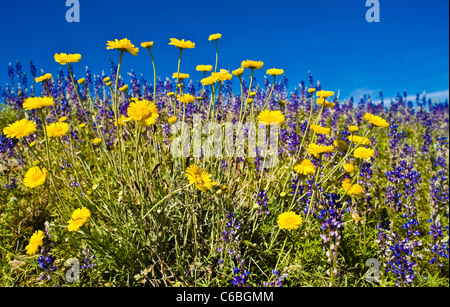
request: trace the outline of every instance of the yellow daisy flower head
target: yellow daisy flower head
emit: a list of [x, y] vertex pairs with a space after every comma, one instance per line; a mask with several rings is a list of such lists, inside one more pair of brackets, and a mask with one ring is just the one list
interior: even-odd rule
[[127, 92], [129, 90], [129, 86], [127, 84], [123, 85], [123, 86], [119, 88], [119, 91], [123, 92]]
[[211, 77], [214, 78], [215, 78], [219, 81], [231, 80], [232, 79], [232, 75], [227, 71], [229, 70], [222, 69], [221, 68], [219, 72], [215, 72], [211, 73]]
[[195, 102], [195, 97], [190, 94], [185, 94], [181, 95], [177, 95], [178, 100], [183, 103], [188, 104], [186, 103], [191, 103]]
[[355, 158], [359, 158], [365, 160], [367, 160], [374, 156], [375, 153], [373, 149], [362, 147], [358, 147], [354, 152], [353, 154]]
[[190, 184], [194, 184], [197, 188], [203, 192], [207, 192], [206, 191], [211, 189], [213, 185], [212, 182], [210, 175], [205, 171], [200, 168], [200, 167], [196, 165], [192, 165], [188, 167], [186, 171], [186, 175], [188, 179]]
[[313, 125], [315, 124], [311, 125], [311, 127], [316, 134], [320, 134], [329, 135], [331, 130], [330, 128], [326, 128], [319, 125]]
[[78, 125], [78, 128], [84, 128], [86, 126], [85, 123], [82, 123]]
[[32, 255], [36, 254], [39, 250], [39, 247], [43, 245], [43, 240], [45, 236], [44, 232], [40, 230], [37, 230], [31, 237], [29, 243], [26, 247], [26, 254], [28, 255]]
[[120, 40], [116, 39], [113, 41], [109, 41], [108, 40], [106, 49], [111, 50], [111, 49], [115, 49], [121, 51], [130, 53], [135, 56], [136, 56], [139, 51], [139, 49], [133, 45], [129, 39], [125, 38]]
[[362, 190], [362, 186], [358, 184], [351, 184], [351, 180], [348, 178], [344, 180], [342, 184], [343, 189], [346, 191], [347, 195], [352, 196], [357, 196], [361, 194], [363, 189]]
[[69, 133], [70, 129], [69, 125], [67, 123], [63, 122], [58, 122], [54, 123], [50, 123], [52, 124], [46, 126], [48, 136], [53, 137], [61, 137]]
[[359, 129], [359, 127], [354, 125], [352, 125], [348, 127], [349, 132], [354, 133], [358, 131]]
[[247, 68], [252, 70], [257, 69], [261, 69], [263, 67], [264, 63], [261, 61], [245, 60], [246, 61], [242, 61], [241, 66], [243, 68]]
[[149, 41], [151, 42], [143, 42], [141, 43], [141, 47], [148, 49], [151, 49], [153, 46], [153, 41]]
[[85, 78], [82, 78], [78, 80], [77, 83], [81, 85], [85, 84], [86, 81]]
[[294, 165], [294, 171], [299, 174], [302, 175], [314, 175], [315, 173], [316, 168], [315, 166], [310, 160], [306, 159], [301, 159], [303, 160], [297, 161]]
[[35, 188], [40, 186], [44, 184], [48, 173], [45, 169], [42, 169], [38, 166], [34, 166], [27, 171], [24, 177], [23, 183], [26, 187], [31, 188]]
[[204, 72], [212, 71], [213, 67], [212, 65], [197, 65], [196, 68], [197, 71]]
[[277, 223], [280, 229], [293, 230], [297, 229], [303, 222], [303, 220], [301, 216], [296, 214], [295, 212], [289, 211], [291, 212], [286, 212], [279, 215], [278, 218]]
[[68, 226], [67, 227], [70, 232], [77, 231], [89, 220], [91, 216], [91, 212], [87, 208], [83, 207], [78, 209], [77, 209], [72, 213], [71, 218], [68, 222]]
[[191, 75], [184, 73], [173, 73], [172, 77], [173, 79], [177, 79], [177, 78], [181, 80], [183, 80], [191, 77], [189, 76]]
[[97, 138], [93, 139], [92, 143], [95, 145], [99, 145], [102, 141], [102, 139], [100, 138]]
[[184, 39], [180, 40], [174, 38], [170, 38], [170, 42], [169, 45], [173, 45], [177, 47], [182, 50], [185, 49], [194, 49], [196, 44], [188, 40], [186, 42]]
[[378, 116], [368, 113], [367, 112], [364, 116], [364, 120], [365, 119], [371, 123], [372, 125], [383, 128], [387, 128], [389, 127], [389, 123], [384, 119]]
[[282, 112], [278, 110], [276, 111], [263, 110], [258, 116], [260, 124], [261, 123], [265, 123], [266, 125], [270, 125], [271, 123], [275, 123], [279, 125], [280, 125], [284, 122], [285, 118]]
[[15, 122], [11, 124], [10, 124], [3, 129], [3, 132], [7, 138], [20, 138], [28, 136], [36, 132], [37, 128], [37, 126], [35, 122], [26, 119], [22, 119], [20, 120]]
[[237, 69], [232, 71], [232, 74], [238, 77], [242, 76], [244, 72], [244, 68], [241, 67]]
[[347, 142], [346, 142], [342, 140], [335, 140], [333, 143], [334, 146], [340, 150], [344, 152], [346, 152], [348, 150], [348, 146]]
[[312, 94], [316, 92], [316, 88], [309, 88], [308, 91], [311, 95]]
[[320, 97], [316, 100], [317, 104], [318, 104], [328, 108], [333, 108], [335, 105], [335, 103], [330, 102], [325, 99], [326, 98]]
[[[131, 120], [131, 117], [128, 117], [124, 115], [121, 115], [118, 120], [119, 121], [119, 125], [123, 125]], [[117, 126], [117, 122], [115, 119], [114, 124], [116, 126]]]
[[268, 69], [266, 72], [266, 74], [273, 76], [277, 76], [283, 74], [285, 70], [281, 69], [271, 68], [273, 69]]
[[54, 106], [55, 104], [53, 98], [49, 97], [45, 96], [47, 97], [30, 97], [25, 100], [23, 104], [23, 108], [26, 110], [31, 110], [38, 109], [43, 107]]
[[47, 73], [39, 77], [37, 77], [35, 78], [35, 82], [37, 83], [52, 79], [52, 75], [49, 73]]
[[329, 145], [331, 146], [320, 145], [312, 143], [313, 144], [309, 144], [308, 148], [308, 152], [317, 158], [322, 154], [329, 153], [334, 151], [334, 146]]
[[216, 41], [222, 37], [222, 34], [217, 33], [215, 34], [211, 34], [208, 39], [210, 40], [208, 41]]
[[219, 81], [216, 76], [211, 76], [201, 79], [201, 81], [202, 85], [206, 86], [207, 85], [212, 85], [217, 82]]
[[343, 168], [346, 173], [352, 173], [354, 170], [354, 166], [351, 164], [347, 164], [349, 163], [345, 164], [344, 164]]
[[348, 137], [349, 141], [350, 141], [356, 144], [369, 145], [371, 145], [371, 141], [367, 137], [365, 138], [361, 136], [353, 135], [351, 135]]
[[327, 91], [321, 90], [316, 93], [317, 97], [324, 98], [328, 98], [335, 95], [336, 94], [332, 91]]
[[154, 113], [158, 114], [158, 111], [156, 105], [152, 102], [148, 100], [141, 100], [133, 99], [129, 106], [127, 110], [128, 114], [129, 118], [130, 117], [134, 120], [138, 121], [152, 117]]
[[57, 52], [54, 56], [55, 61], [60, 64], [63, 65], [65, 65], [69, 63], [76, 63], [80, 61], [81, 59], [81, 55], [79, 54], [69, 54], [63, 53], [57, 54]]
[[110, 82], [111, 80], [111, 78], [110, 77], [106, 77], [102, 80], [106, 83], [106, 82]]
[[174, 117], [170, 117], [168, 120], [168, 123], [171, 124], [175, 123], [177, 121], [177, 117], [176, 116], [172, 116]]
[[65, 116], [63, 116], [59, 118], [58, 121], [59, 122], [64, 122], [68, 120], [69, 119]]

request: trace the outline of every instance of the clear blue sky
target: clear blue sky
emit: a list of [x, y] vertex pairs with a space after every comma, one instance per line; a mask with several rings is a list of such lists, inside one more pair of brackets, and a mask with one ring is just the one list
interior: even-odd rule
[[[8, 80], [7, 72], [8, 64], [19, 60], [27, 72], [31, 59], [39, 69], [56, 74], [60, 66], [52, 60], [55, 52], [82, 53], [82, 61], [74, 66], [76, 75], [82, 74], [87, 65], [94, 75], [110, 69], [109, 59], [118, 62], [119, 51], [105, 49], [107, 40], [127, 37], [138, 47], [142, 41], [155, 41], [153, 51], [157, 66], [157, 76], [164, 78], [176, 72], [178, 52], [176, 47], [168, 45], [170, 37], [188, 39], [196, 43], [196, 49], [183, 52], [181, 72], [189, 73], [195, 81], [202, 76], [194, 70], [197, 64], [214, 64], [215, 56], [214, 43], [208, 41], [209, 34], [220, 33], [224, 35], [219, 41], [219, 68], [237, 69], [243, 59], [264, 60], [264, 68], [255, 75], [260, 83], [267, 68], [283, 68], [292, 88], [302, 80], [307, 82], [309, 69], [325, 89], [341, 92], [342, 99], [354, 95], [358, 98], [364, 91], [375, 96], [381, 89], [387, 98], [405, 90], [411, 95], [424, 92], [448, 98], [449, 75], [449, 0], [420, 1], [416, 0], [379, 0], [381, 23], [368, 23], [365, 18], [366, 11], [365, 0], [278, 0], [179, 1], [129, 0], [125, 1], [109, 0], [80, 0], [81, 23], [68, 23], [65, 18], [66, 11], [65, 0], [23, 0], [19, 1], [1, 1], [0, 14], [2, 45], [0, 49], [0, 85], [3, 89]], [[149, 82], [154, 78], [148, 52], [141, 49], [137, 57], [127, 54], [124, 59], [124, 73], [134, 69], [138, 75], [142, 73]]]

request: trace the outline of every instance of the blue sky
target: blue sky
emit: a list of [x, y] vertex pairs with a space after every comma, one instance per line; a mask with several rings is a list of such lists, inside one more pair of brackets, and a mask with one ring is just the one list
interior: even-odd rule
[[[125, 1], [107, 0], [79, 0], [81, 22], [69, 24], [65, 18], [66, 11], [65, 0], [23, 0], [19, 1], [2, 1], [0, 8], [2, 47], [0, 51], [0, 85], [3, 89], [8, 80], [7, 69], [10, 62], [14, 64], [19, 60], [27, 72], [31, 60], [38, 68], [57, 75], [60, 65], [52, 60], [55, 52], [82, 53], [82, 61], [74, 65], [75, 74], [81, 76], [87, 65], [94, 75], [110, 69], [109, 59], [118, 62], [119, 51], [106, 49], [106, 41], [127, 37], [138, 47], [142, 41], [154, 41], [153, 53], [156, 61], [157, 75], [164, 79], [177, 70], [178, 48], [168, 45], [170, 37], [188, 39], [196, 43], [196, 49], [183, 51], [181, 72], [189, 73], [195, 81], [203, 76], [194, 70], [197, 64], [215, 64], [215, 44], [208, 41], [208, 36], [216, 32], [224, 35], [219, 41], [219, 67], [231, 70], [238, 68], [243, 59], [262, 60], [266, 64], [255, 76], [260, 83], [267, 68], [283, 68], [292, 88], [302, 80], [307, 82], [309, 69], [326, 90], [340, 91], [341, 99], [354, 95], [356, 99], [364, 92], [376, 97], [379, 90], [383, 90], [385, 97], [392, 97], [405, 90], [411, 95], [424, 92], [441, 100], [449, 97], [449, 0], [418, 1], [414, 0], [379, 0], [381, 23], [366, 22], [366, 0], [316, 0], [312, 1], [300, 0], [248, 0], [208, 1], [204, 0], [178, 1], [131, 0]], [[154, 79], [148, 51], [141, 49], [137, 57], [127, 54], [124, 58], [123, 73], [135, 71], [138, 75], [142, 74], [149, 82]]]

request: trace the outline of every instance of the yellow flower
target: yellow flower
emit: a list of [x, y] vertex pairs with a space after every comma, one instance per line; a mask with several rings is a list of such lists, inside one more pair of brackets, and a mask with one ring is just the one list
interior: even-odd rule
[[129, 86], [127, 85], [123, 85], [123, 86], [119, 88], [119, 91], [123, 92], [127, 92], [129, 88]]
[[176, 116], [172, 116], [174, 117], [170, 117], [168, 120], [168, 123], [171, 124], [175, 123], [177, 121], [177, 117]]
[[23, 183], [26, 187], [30, 188], [34, 188], [40, 186], [44, 184], [48, 173], [45, 169], [42, 169], [38, 166], [34, 166], [28, 170], [24, 177]]
[[336, 94], [332, 91], [327, 91], [321, 90], [316, 93], [317, 97], [323, 98], [327, 98], [335, 95]]
[[335, 105], [335, 103], [330, 102], [325, 99], [326, 98], [320, 97], [316, 100], [317, 104], [318, 104], [328, 108], [333, 108]]
[[213, 185], [212, 182], [210, 175], [199, 167], [200, 166], [194, 165], [190, 165], [186, 171], [186, 175], [188, 179], [190, 184], [194, 184], [198, 189], [204, 192], [211, 189]]
[[343, 188], [349, 196], [357, 196], [361, 194], [362, 192], [362, 186], [358, 184], [351, 184], [351, 180], [348, 178], [344, 180], [342, 184]]
[[273, 76], [277, 76], [283, 74], [285, 70], [281, 69], [271, 68], [273, 69], [268, 69], [266, 72], [266, 74]]
[[201, 81], [202, 85], [213, 85], [215, 83], [219, 81], [216, 77], [210, 76], [209, 77], [203, 78]]
[[72, 213], [71, 218], [68, 222], [68, 230], [72, 232], [75, 231], [79, 230], [79, 228], [83, 226], [89, 219], [91, 217], [91, 213], [90, 212], [87, 208], [83, 207], [81, 209], [77, 209]]
[[35, 143], [34, 141], [29, 144], [30, 147], [34, 147], [36, 145], [36, 141]]
[[316, 92], [316, 88], [309, 88], [308, 91], [311, 95], [312, 94]]
[[147, 118], [153, 116], [153, 112], [157, 113], [158, 115], [158, 111], [156, 106], [153, 102], [143, 99], [145, 100], [140, 100], [134, 99], [130, 104], [127, 110], [129, 116], [133, 119], [137, 121], [139, 121]]
[[53, 137], [60, 137], [67, 134], [70, 130], [70, 128], [68, 124], [64, 122], [57, 122], [46, 126], [48, 136]]
[[35, 122], [27, 120], [28, 119], [23, 119], [10, 124], [3, 129], [3, 132], [7, 138], [20, 138], [28, 136], [33, 133], [37, 131], [37, 126]]
[[367, 112], [364, 116], [364, 120], [365, 119], [371, 123], [372, 125], [383, 128], [387, 128], [389, 127], [389, 123], [384, 119], [378, 116], [368, 113]]
[[358, 131], [359, 129], [359, 127], [354, 125], [352, 125], [348, 127], [349, 132], [354, 133]]
[[244, 68], [240, 67], [242, 68], [239, 68], [235, 70], [232, 71], [232, 74], [238, 77], [242, 76], [244, 72]]
[[111, 78], [109, 77], [105, 77], [103, 80], [105, 83], [111, 81]]
[[367, 160], [374, 156], [375, 153], [373, 149], [361, 147], [358, 147], [354, 152], [354, 157], [359, 158], [365, 160]]
[[170, 97], [174, 96], [174, 92], [169, 92], [168, 91], [167, 96]]
[[[127, 117], [123, 115], [121, 115], [118, 120], [119, 121], [119, 125], [123, 125], [131, 120], [131, 117]], [[114, 124], [116, 127], [117, 125], [117, 123], [115, 119]]]
[[125, 38], [120, 40], [116, 39], [114, 40], [116, 41], [109, 41], [108, 40], [106, 49], [110, 50], [111, 49], [115, 49], [121, 51], [128, 52], [135, 56], [136, 56], [139, 51], [139, 49], [132, 44], [127, 38]]
[[178, 100], [183, 103], [188, 104], [186, 103], [191, 103], [195, 102], [195, 97], [190, 94], [185, 94], [181, 95], [177, 95]]
[[222, 34], [217, 33], [215, 34], [211, 34], [209, 37], [209, 41], [216, 41], [222, 37]]
[[54, 56], [55, 61], [60, 64], [63, 65], [65, 65], [69, 63], [75, 63], [80, 61], [81, 59], [81, 55], [79, 54], [69, 54], [63, 53], [57, 54], [57, 52]]
[[303, 222], [302, 217], [294, 212], [290, 211], [291, 212], [286, 212], [279, 215], [278, 218], [277, 223], [280, 229], [293, 230], [297, 229]]
[[80, 84], [84, 84], [86, 82], [85, 78], [82, 78], [78, 80], [77, 83]]
[[44, 232], [43, 232], [40, 230], [38, 230], [31, 236], [29, 244], [26, 247], [26, 254], [28, 255], [32, 255], [36, 254], [39, 250], [39, 247], [43, 245], [43, 240], [45, 236]]
[[280, 111], [275, 111], [263, 110], [259, 115], [259, 122], [264, 123], [267, 125], [270, 125], [271, 123], [275, 123], [279, 125], [283, 123], [285, 119], [285, 118], [282, 112]]
[[178, 79], [182, 80], [190, 77], [189, 74], [181, 73], [173, 73], [172, 77], [173, 79], [177, 79], [178, 76]]
[[345, 141], [341, 140], [335, 140], [333, 143], [334, 146], [336, 147], [340, 150], [344, 152], [346, 152], [348, 149], [348, 145]]
[[369, 145], [371, 145], [371, 143], [370, 139], [359, 136], [353, 135], [351, 135], [348, 137], [349, 141], [350, 141], [356, 144]]
[[36, 83], [42, 82], [43, 81], [50, 80], [52, 77], [53, 76], [49, 73], [48, 73], [44, 74], [44, 75], [40, 77], [36, 77], [35, 80]]
[[68, 120], [69, 119], [65, 116], [63, 116], [59, 118], [58, 121], [60, 122], [64, 122]]
[[173, 45], [177, 47], [182, 50], [185, 49], [189, 48], [190, 49], [194, 49], [196, 44], [188, 40], [186, 42], [184, 39], [180, 40], [173, 38], [171, 38], [170, 41], [169, 45]]
[[148, 49], [151, 49], [153, 46], [153, 41], [149, 41], [151, 42], [143, 42], [141, 43], [141, 47]]
[[212, 71], [213, 68], [212, 65], [197, 65], [196, 68], [197, 71], [204, 72]]
[[351, 164], [344, 164], [343, 168], [346, 173], [352, 173], [354, 170], [354, 166]]
[[310, 160], [306, 159], [301, 159], [303, 160], [297, 161], [294, 165], [294, 169], [296, 173], [303, 175], [311, 175], [315, 174], [315, 170], [316, 168], [312, 162]]
[[313, 143], [308, 145], [308, 153], [314, 155], [317, 159], [321, 154], [333, 152], [334, 150], [334, 146], [333, 146], [318, 145]]
[[354, 212], [353, 214], [352, 212], [352, 217], [355, 222], [358, 223], [361, 219], [358, 213]]
[[330, 128], [326, 128], [319, 125], [313, 125], [315, 124], [311, 125], [311, 127], [315, 133], [320, 134], [329, 135], [331, 130]]
[[100, 138], [97, 138], [93, 139], [92, 143], [95, 145], [99, 145], [102, 141], [102, 139]]
[[211, 77], [214, 78], [215, 78], [220, 81], [230, 80], [232, 79], [232, 75], [226, 70], [224, 69], [220, 69], [220, 72], [215, 72], [211, 73]]
[[25, 100], [23, 104], [23, 108], [26, 110], [31, 110], [38, 109], [43, 107], [54, 106], [55, 104], [53, 98], [49, 97], [30, 97]]
[[262, 61], [244, 60], [246, 61], [242, 61], [241, 66], [243, 68], [248, 68], [252, 70], [255, 69], [261, 69], [264, 64]]
[[78, 128], [84, 128], [85, 127], [85, 123], [82, 123], [78, 125]]

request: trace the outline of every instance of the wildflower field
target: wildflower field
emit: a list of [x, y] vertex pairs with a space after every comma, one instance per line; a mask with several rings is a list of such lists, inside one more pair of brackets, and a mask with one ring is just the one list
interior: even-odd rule
[[[144, 42], [137, 47], [127, 39], [104, 42], [116, 61], [109, 73], [74, 76], [73, 67], [83, 63], [82, 55], [59, 53], [50, 56], [62, 66], [59, 72], [38, 72], [32, 62], [26, 74], [19, 62], [7, 70], [12, 83], [3, 88], [0, 116], [0, 286], [65, 287], [157, 286], [162, 287], [278, 287], [282, 286], [349, 287], [433, 287], [449, 285], [449, 102], [432, 101], [423, 95], [410, 102], [404, 92], [386, 102], [383, 96], [341, 100], [338, 92], [314, 80], [311, 73], [291, 91], [282, 68], [265, 67], [263, 59], [244, 60], [232, 68], [223, 69], [218, 61], [220, 33], [207, 38], [216, 48], [216, 63], [202, 63], [189, 69], [182, 65], [184, 54], [196, 51], [194, 42], [172, 38], [166, 42]], [[173, 58], [174, 74], [160, 80], [152, 49], [163, 43], [172, 45], [179, 58]], [[131, 56], [148, 57], [149, 80], [121, 70], [121, 65]], [[264, 82], [256, 82], [254, 72], [265, 70]], [[203, 75], [203, 79], [191, 78], [194, 73]]]

